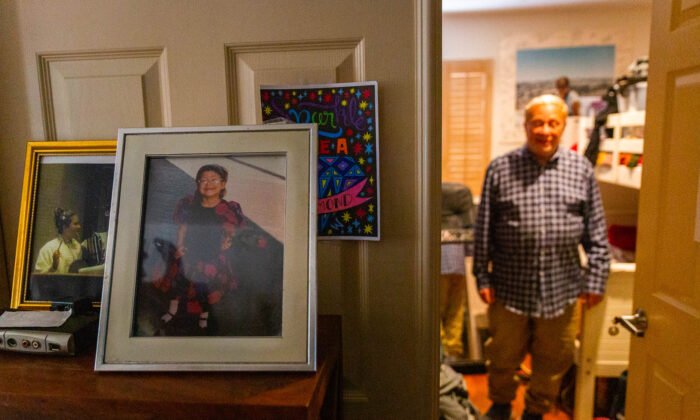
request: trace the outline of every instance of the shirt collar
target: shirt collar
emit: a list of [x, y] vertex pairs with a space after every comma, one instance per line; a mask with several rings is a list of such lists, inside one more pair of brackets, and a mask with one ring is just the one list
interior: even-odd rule
[[[527, 158], [533, 162], [539, 165], [540, 163], [536, 156], [529, 150], [526, 143], [521, 149], [521, 155]], [[545, 167], [549, 164], [556, 164], [560, 157], [564, 154], [564, 150], [562, 149], [561, 144], [557, 148], [554, 155], [545, 163]]]

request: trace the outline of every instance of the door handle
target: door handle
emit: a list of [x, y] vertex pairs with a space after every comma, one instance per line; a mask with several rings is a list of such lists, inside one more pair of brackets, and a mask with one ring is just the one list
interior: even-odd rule
[[638, 308], [633, 315], [618, 316], [614, 318], [614, 324], [620, 324], [629, 331], [633, 334], [638, 337], [644, 337], [646, 330], [648, 326], [648, 320], [646, 315], [644, 311]]

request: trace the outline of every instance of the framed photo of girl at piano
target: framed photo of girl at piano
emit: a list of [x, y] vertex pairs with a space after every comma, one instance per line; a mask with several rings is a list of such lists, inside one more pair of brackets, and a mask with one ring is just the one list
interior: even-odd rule
[[97, 307], [101, 296], [114, 167], [116, 141], [52, 141], [48, 142], [28, 142], [20, 214], [11, 301], [11, 308], [48, 309], [52, 301], [74, 300], [89, 297]]

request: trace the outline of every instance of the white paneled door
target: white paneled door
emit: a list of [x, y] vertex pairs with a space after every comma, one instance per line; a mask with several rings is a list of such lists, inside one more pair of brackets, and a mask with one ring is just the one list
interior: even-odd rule
[[669, 0], [655, 0], [653, 5], [647, 110], [646, 117], [643, 173], [640, 201], [637, 252], [637, 269], [634, 288], [634, 308], [644, 310], [648, 319], [648, 328], [644, 337], [632, 337], [625, 418], [645, 420], [665, 419], [672, 420], [696, 419], [700, 410], [700, 287], [700, 144], [698, 137], [700, 98], [700, 7], [697, 1]]

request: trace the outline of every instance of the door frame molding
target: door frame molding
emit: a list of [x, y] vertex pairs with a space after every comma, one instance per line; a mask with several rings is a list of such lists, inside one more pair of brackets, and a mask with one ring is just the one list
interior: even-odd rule
[[416, 183], [418, 236], [416, 266], [416, 304], [415, 319], [419, 333], [415, 341], [417, 359], [415, 365], [419, 369], [426, 369], [418, 375], [427, 379], [423, 389], [418, 390], [420, 396], [429, 400], [428, 412], [417, 418], [437, 418], [439, 385], [439, 290], [440, 244], [439, 233], [440, 223], [441, 171], [441, 112], [442, 100], [441, 96], [442, 58], [442, 13], [440, 1], [416, 0], [415, 4], [416, 80], [416, 132], [417, 138]]

